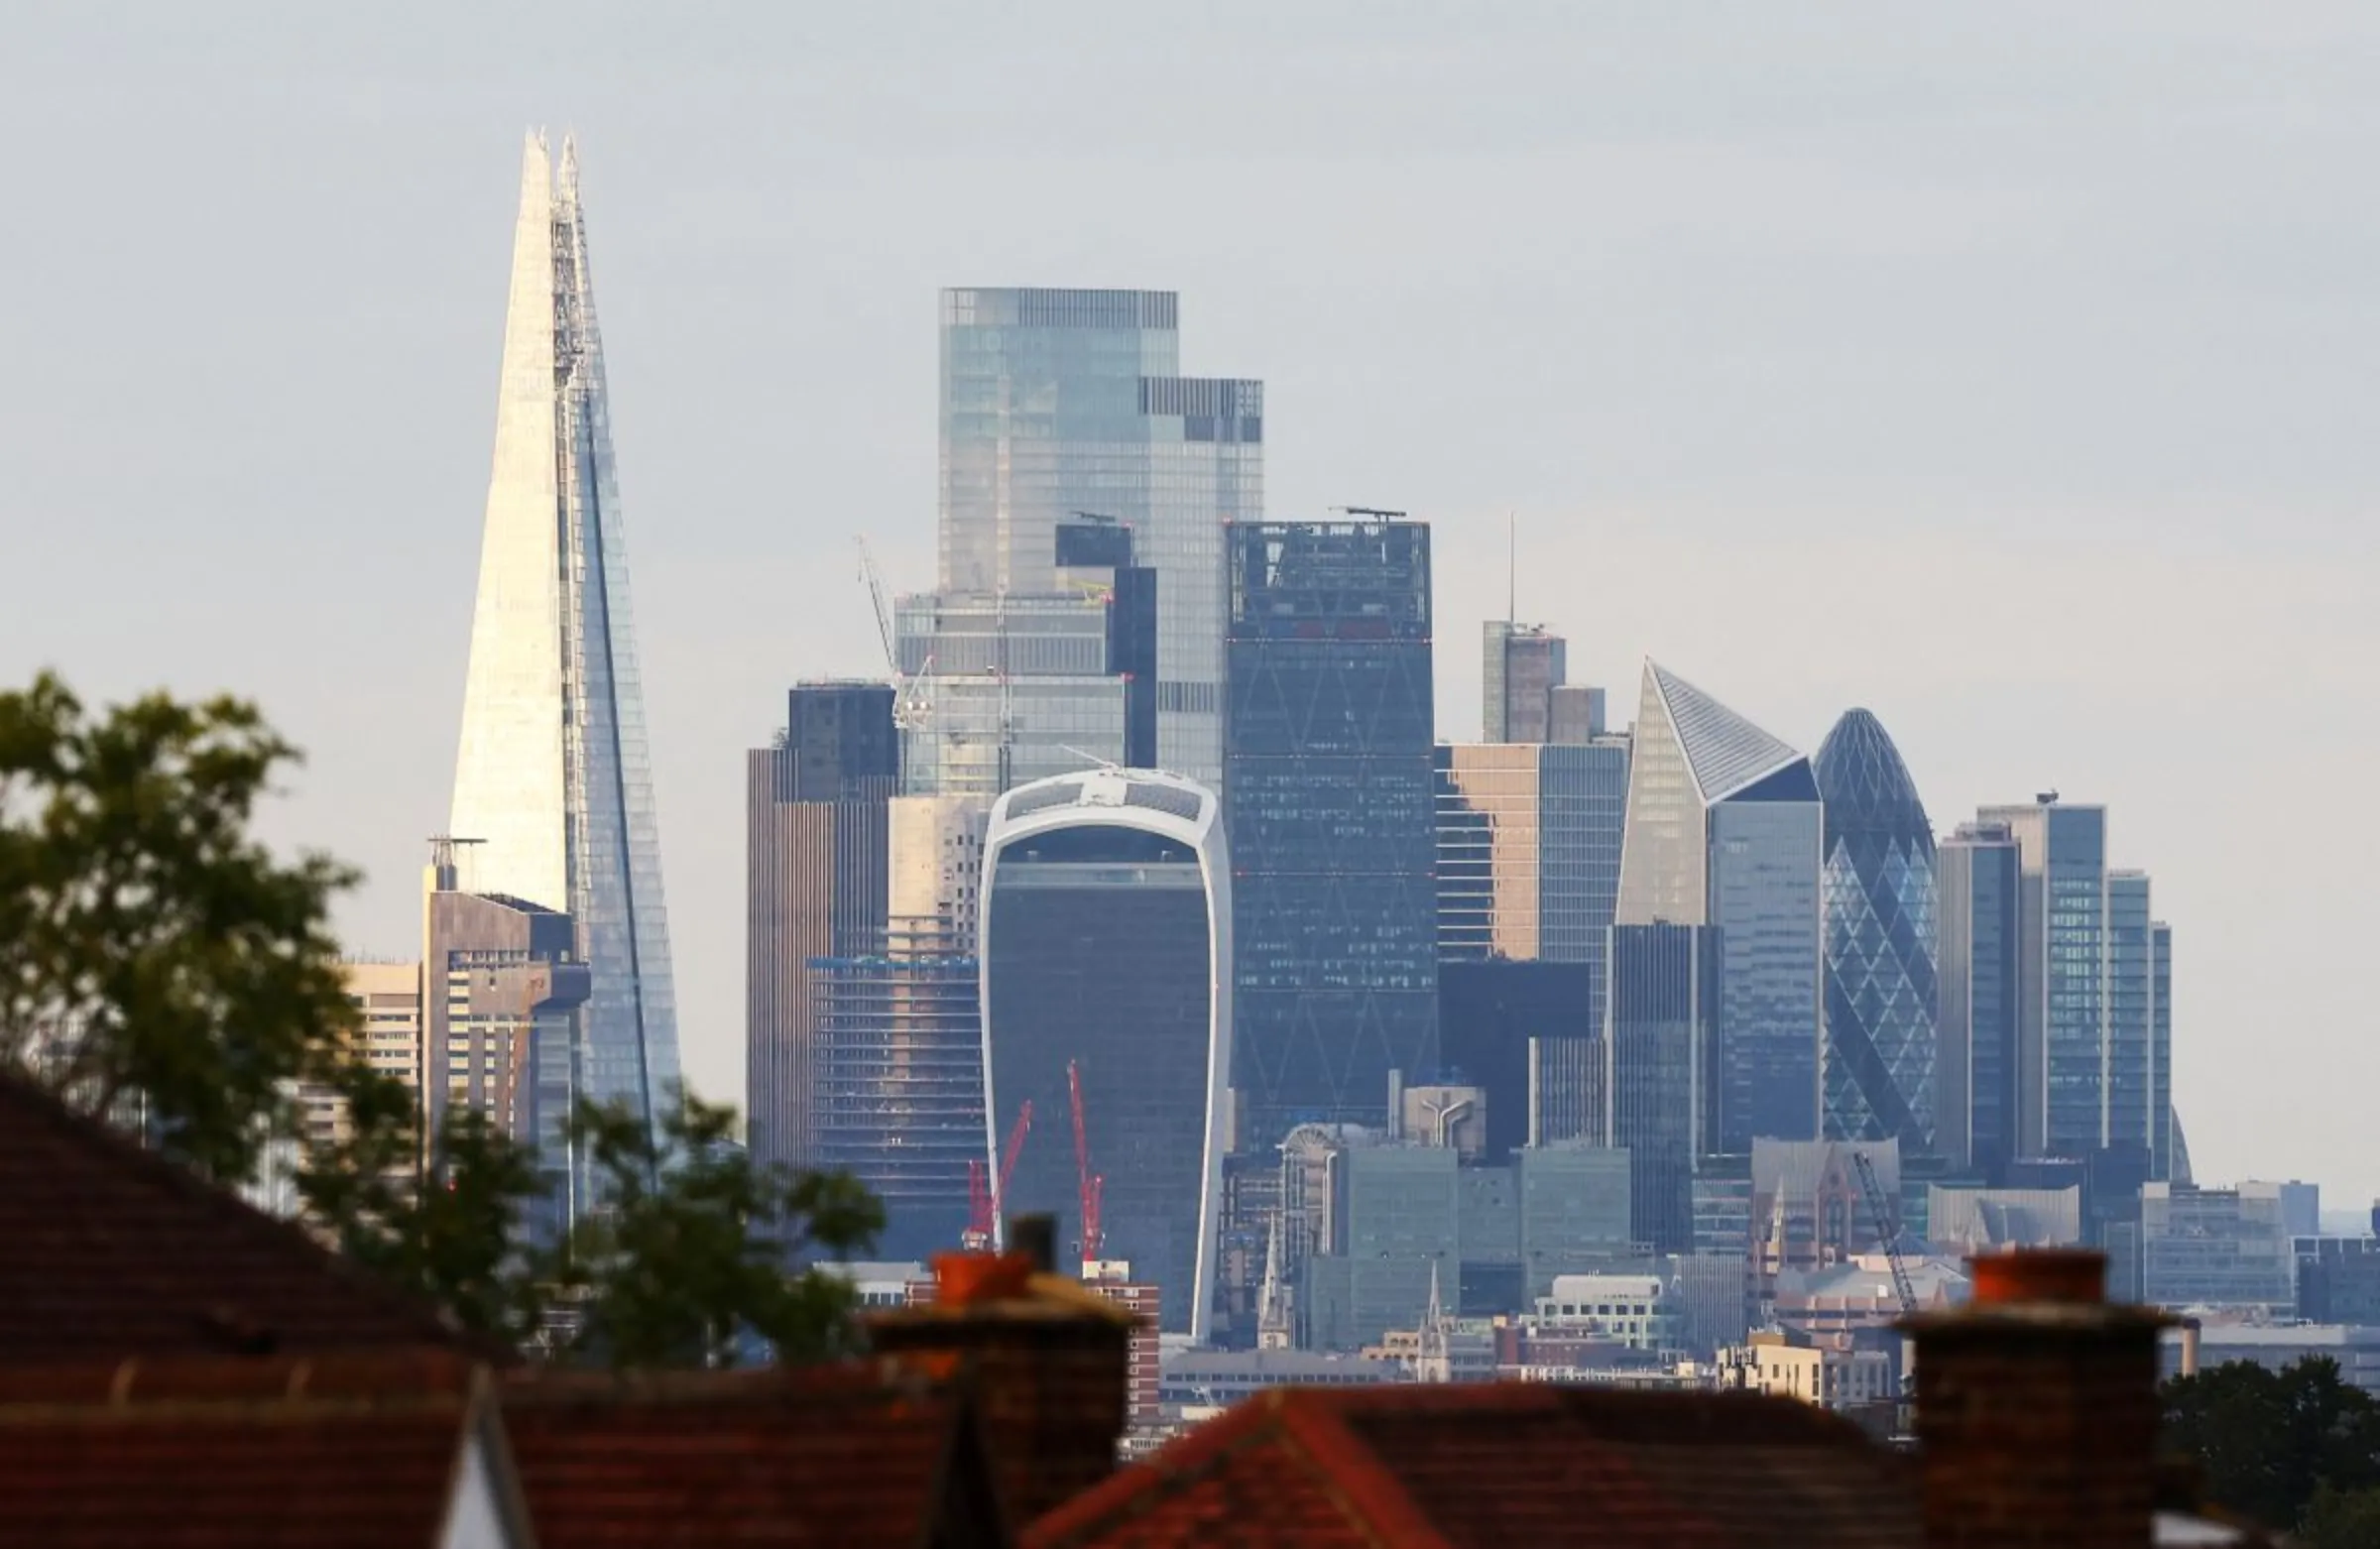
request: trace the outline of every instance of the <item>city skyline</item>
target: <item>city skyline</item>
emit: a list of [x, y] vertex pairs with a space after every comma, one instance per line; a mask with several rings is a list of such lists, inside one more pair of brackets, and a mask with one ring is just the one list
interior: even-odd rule
[[[864, 206], [806, 151], [723, 168], [714, 149], [732, 110], [676, 130], [545, 65], [459, 108], [421, 87], [424, 60], [266, 55], [242, 66], [266, 82], [378, 84], [393, 105], [297, 146], [271, 113], [195, 128], [179, 86], [137, 68], [82, 102], [28, 74], [12, 100], [163, 161], [156, 201], [192, 233], [184, 277], [210, 303], [150, 315], [115, 252], [137, 249], [116, 211], [77, 221], [60, 173], [40, 172], [23, 206], [75, 256], [29, 262], [19, 404], [26, 507], [55, 524], [55, 547], [7, 592], [0, 655], [22, 673], [49, 659], [97, 697], [154, 683], [251, 693], [314, 755], [270, 832], [359, 860], [372, 876], [341, 921], [359, 951], [407, 942], [417, 840], [441, 810], [468, 605], [460, 595], [485, 468], [485, 388], [503, 180], [487, 176], [531, 100], [568, 103], [598, 142], [608, 323], [637, 366], [622, 382], [670, 894], [693, 936], [729, 937], [684, 967], [689, 1068], [711, 1096], [737, 1093], [736, 750], [766, 739], [766, 710], [791, 676], [874, 669], [865, 603], [842, 558], [851, 526], [867, 525], [904, 589], [926, 581], [934, 290], [977, 277], [1178, 285], [1199, 317], [1201, 358], [1265, 377], [1280, 426], [1268, 449], [1268, 516], [1312, 518], [1351, 493], [1410, 506], [1440, 532], [1440, 729], [1479, 724], [1466, 630], [1504, 609], [1503, 512], [1521, 509], [1522, 611], [1570, 636], [1575, 677], [1618, 683], [1639, 654], [1680, 660], [1759, 723], [1808, 748], [1844, 704], [1870, 704], [1891, 728], [1939, 821], [2051, 786], [2122, 809], [2112, 864], [2154, 869], [2159, 913], [2187, 931], [2175, 1076], [2202, 1177], [2289, 1171], [2375, 1193], [2342, 1094], [2371, 1084], [2346, 990], [2320, 972], [2352, 941], [2365, 837], [2328, 838], [2286, 809], [2252, 848], [2206, 815], [2273, 784], [2343, 780], [2369, 750], [2322, 707], [2362, 698], [2372, 650], [2353, 606], [2371, 580], [2367, 542], [2348, 528], [2369, 457], [2336, 433], [2356, 346], [2277, 349], [2340, 331], [2332, 282], [2299, 285], [2306, 224], [2340, 221], [2296, 184], [2248, 190], [2237, 141], [2334, 151], [2355, 110], [2319, 79], [2320, 42], [2263, 35], [2257, 44], [2335, 114], [2283, 118], [2218, 70], [2207, 36], [2186, 29], [2173, 62], [2133, 83], [2178, 113], [2155, 161], [2083, 106], [2054, 103], [2083, 153], [2054, 170], [2016, 144], [1926, 186], [1828, 138], [1782, 153], [1787, 180], [1844, 219], [1801, 223], [1750, 185], [1741, 131], [1697, 163], [1691, 137], [1581, 153], [1620, 182], [1589, 240], [1562, 242], [1529, 210], [1520, 235], [1599, 263], [1598, 284], [1563, 292], [1520, 250], [1492, 261], [1509, 303], [1434, 277], [1443, 247], [1401, 258], [1325, 243], [1351, 206], [1328, 189], [1308, 222], [1272, 198], [1264, 263], [1233, 259], [1246, 228], [1186, 240], [1149, 196], [1128, 196], [1107, 236], [1064, 233], [1041, 194], [1000, 214], [971, 203], [967, 244], [927, 240], [889, 259], [807, 239]], [[1912, 157], [1965, 147], [1991, 88], [2030, 78], [2002, 56], [1960, 61], [1878, 41], [1818, 78], [1882, 88], [1901, 64], [1954, 89], [1940, 120], [1885, 92], [1874, 111], [1915, 124]], [[2024, 294], [2045, 303], [2032, 350], [2003, 356], [1955, 315]], [[1769, 265], [1788, 286], [1736, 293], [1720, 338], [1649, 324]], [[835, 391], [717, 373], [792, 340]], [[2253, 706], [2290, 758], [2207, 734], [2209, 711]], [[1825, 573], [1860, 566], [1859, 619], [1810, 609]], [[768, 469], [788, 448], [809, 461], [818, 501], [776, 499]], [[1827, 268], [1896, 281], [1846, 322]], [[157, 357], [134, 373], [104, 343], [139, 319]], [[326, 232], [400, 226], [334, 270]], [[1975, 219], [2006, 290], [1950, 250]], [[1421, 167], [1413, 195], [1469, 210], [1458, 179]], [[72, 64], [76, 38], [35, 30], [21, 59]], [[1486, 387], [1471, 408], [1417, 391], [1433, 371]], [[1209, 207], [1224, 191], [1195, 167], [1166, 199]], [[2265, 219], [2203, 214], [2207, 177]], [[355, 581], [407, 599], [362, 628]], [[2129, 175], [2194, 161], [2193, 195]], [[1926, 338], [1925, 353], [1854, 359], [1900, 330]], [[1569, 130], [1619, 123], [1610, 104], [1560, 109]], [[360, 352], [378, 363], [361, 389], [322, 392]], [[2112, 225], [2077, 213], [2091, 192], [2122, 192]], [[1664, 237], [1638, 222], [1682, 208], [1704, 223]], [[1000, 154], [1064, 171], [1075, 160], [1011, 142]], [[1524, 169], [1507, 139], [1480, 196]], [[917, 204], [969, 181], [928, 166]], [[1790, 120], [1812, 106], [1782, 85], [1763, 105]], [[1320, 275], [1373, 306], [1321, 306]], [[2024, 627], [2042, 609], [2079, 622], [2080, 635]], [[771, 200], [804, 207], [791, 228], [751, 210]], [[1937, 617], [1949, 592], [1982, 601], [1972, 617]], [[1213, 155], [1244, 157], [1251, 130], [1235, 124]], [[1601, 371], [1640, 380], [1635, 402], [1614, 400]], [[1351, 192], [1376, 188], [1380, 163], [1357, 159]], [[2197, 305], [2225, 285], [2249, 290], [2240, 307]], [[389, 458], [385, 424], [405, 424], [408, 458]], [[1298, 44], [1262, 66], [1296, 78]], [[1481, 48], [1517, 59], [1509, 24]], [[1715, 389], [1726, 414], [1684, 412]]]

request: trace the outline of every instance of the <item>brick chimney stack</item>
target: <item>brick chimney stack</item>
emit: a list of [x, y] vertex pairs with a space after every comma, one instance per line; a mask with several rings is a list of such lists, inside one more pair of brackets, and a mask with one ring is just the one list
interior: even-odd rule
[[1973, 1298], [1965, 1307], [1912, 1317], [1903, 1325], [1915, 1338], [1925, 1544], [1931, 1549], [2151, 1549], [2157, 1496], [2158, 1338], [2168, 1319], [2152, 1309], [2109, 1305], [2104, 1299], [2105, 1255], [2087, 1251], [2041, 1250], [1972, 1258]]
[[1025, 1218], [1011, 1223], [1009, 1236], [1022, 1251], [1004, 1253], [951, 1253], [937, 1256], [935, 1301], [878, 1315], [865, 1326], [877, 1353], [918, 1363], [938, 1375], [966, 1372], [981, 1413], [1005, 1512], [1013, 1528], [1020, 1528], [1113, 1474], [1127, 1421], [1130, 1338], [1138, 1320], [1096, 1292], [1049, 1270], [1050, 1231]]

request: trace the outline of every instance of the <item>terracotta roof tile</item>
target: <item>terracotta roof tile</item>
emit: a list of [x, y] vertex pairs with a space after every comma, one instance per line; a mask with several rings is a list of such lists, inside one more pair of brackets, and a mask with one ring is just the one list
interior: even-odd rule
[[1514, 1549], [1519, 1545], [1588, 1542], [1608, 1548], [1794, 1545], [1904, 1546], [1919, 1542], [1915, 1480], [1906, 1467], [1839, 1419], [1791, 1401], [1741, 1395], [1638, 1394], [1520, 1383], [1339, 1390], [1280, 1389], [1246, 1402], [1030, 1526], [1024, 1541], [1035, 1549], [1072, 1545], [1235, 1544]]
[[543, 1373], [504, 1384], [504, 1423], [540, 1549], [621, 1549], [633, 1545], [725, 1542], [762, 1545], [915, 1546], [936, 1543], [1005, 1544], [988, 1473], [965, 1390], [885, 1363], [839, 1368], [615, 1380]]
[[210, 1374], [191, 1362], [166, 1373], [155, 1392], [142, 1388], [149, 1372], [133, 1367], [0, 1373], [0, 1545], [70, 1549], [213, 1549], [226, 1545], [339, 1545], [362, 1549], [436, 1549], [453, 1494], [462, 1453], [479, 1420], [465, 1391], [394, 1393], [368, 1385], [329, 1399], [267, 1395], [273, 1378], [291, 1381], [288, 1364], [217, 1360]]
[[0, 1074], [0, 1366], [178, 1352], [189, 1354], [437, 1345], [500, 1359], [504, 1352], [467, 1340], [434, 1310], [384, 1288], [327, 1251], [293, 1224], [275, 1220], [95, 1123], [73, 1115], [22, 1081]]

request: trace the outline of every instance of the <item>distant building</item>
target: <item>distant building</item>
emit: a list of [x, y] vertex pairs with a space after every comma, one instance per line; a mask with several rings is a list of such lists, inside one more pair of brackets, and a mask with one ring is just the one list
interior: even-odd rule
[[1680, 1318], [1669, 1289], [1660, 1275], [1608, 1272], [1555, 1276], [1547, 1292], [1535, 1300], [1534, 1309], [1539, 1328], [1587, 1332], [1633, 1350], [1654, 1354], [1679, 1347]]
[[1003, 1213], [1047, 1212], [1058, 1217], [1061, 1254], [1086, 1248], [1070, 1117], [1071, 1088], [1079, 1079], [1090, 1169], [1105, 1179], [1102, 1247], [1083, 1258], [1122, 1259], [1162, 1292], [1162, 1328], [1207, 1339], [1213, 1306], [1232, 1024], [1232, 865], [1214, 796], [1181, 776], [1145, 771], [1100, 771], [1016, 788], [995, 805], [987, 832], [980, 948], [989, 1166], [999, 1169], [1001, 1141], [1029, 1103], [1033, 1118], [1002, 1207]]
[[1616, 919], [1619, 924], [1687, 924], [1717, 927], [1722, 942], [1715, 1150], [1746, 1153], [1755, 1138], [1810, 1139], [1819, 1133], [1822, 984], [1822, 807], [1809, 760], [1661, 665], [1647, 661], [1635, 729]]
[[1788, 1397], [1833, 1410], [1845, 1410], [1895, 1399], [1898, 1395], [1891, 1358], [1879, 1351], [1823, 1349], [1783, 1332], [1755, 1332], [1745, 1344], [1722, 1352], [1718, 1365], [1721, 1387]]
[[1722, 932], [1688, 923], [1616, 925], [1609, 931], [1610, 979], [1604, 1043], [1606, 1104], [1604, 1126], [1594, 1138], [1626, 1149], [1631, 1157], [1631, 1232], [1636, 1239], [1665, 1253], [1689, 1252], [1694, 1247], [1692, 1179], [1718, 1132]]
[[[1881, 1248], [1888, 1235], [1898, 1238], [1902, 1228], [1902, 1158], [1896, 1139], [1879, 1141], [1757, 1141], [1751, 1152], [1748, 1221], [1755, 1295], [1762, 1301], [1773, 1300], [1782, 1275], [1842, 1264]], [[1865, 1158], [1882, 1196], [1881, 1213], [1871, 1199], [1855, 1158]]]
[[2372, 1237], [2301, 1236], [2293, 1240], [2296, 1268], [2298, 1318], [2313, 1323], [2380, 1327], [2380, 1240]]
[[1968, 1168], [1995, 1185], [2003, 1181], [2018, 1149], [2019, 1040], [2024, 1013], [2020, 966], [2024, 958], [2020, 908], [2022, 877], [2018, 844], [2007, 824], [1964, 824], [1939, 847], [1939, 1014], [1934, 1105], [1937, 1148], [1956, 1166]]
[[[2198, 1363], [2201, 1372], [2233, 1362], [2248, 1362], [2276, 1373], [2308, 1358], [2334, 1361], [2345, 1383], [2380, 1398], [2380, 1327], [2328, 1324], [2263, 1325], [2202, 1320], [2199, 1333]], [[2168, 1330], [2160, 1343], [2162, 1377], [2181, 1374], [2185, 1337], [2180, 1330]]]
[[1478, 1085], [1488, 1094], [1488, 1157], [1500, 1161], [1518, 1146], [1582, 1134], [1582, 1126], [1545, 1136], [1532, 1134], [1531, 1043], [1541, 1039], [1579, 1047], [1600, 1047], [1596, 971], [1587, 963], [1491, 960], [1442, 962], [1438, 968], [1441, 1068], [1449, 1077]]
[[[1263, 390], [1260, 381], [1181, 376], [1178, 297], [1173, 292], [964, 288], [942, 293], [939, 407], [941, 450], [938, 590], [953, 597], [1017, 598], [1060, 594], [1058, 529], [1087, 512], [1109, 517], [1132, 532], [1134, 564], [1153, 569], [1163, 600], [1156, 635], [1157, 747], [1151, 760], [1116, 757], [1121, 764], [1152, 763], [1213, 787], [1222, 772], [1224, 524], [1260, 518], [1263, 510]], [[1088, 682], [1089, 696], [1052, 684], [1040, 701], [1011, 707], [1036, 724], [1018, 731], [1022, 745], [1066, 740], [1062, 726], [1108, 690]], [[1009, 786], [1059, 771], [1018, 769]], [[1021, 675], [1016, 687], [1040, 695]]]
[[1821, 745], [1812, 766], [1824, 809], [1825, 1035], [1823, 1055], [1824, 1132], [1831, 1138], [1865, 1139], [1897, 1138], [1907, 1151], [1930, 1151], [1934, 1146], [1938, 989], [1936, 849], [1931, 823], [1900, 754], [1875, 716], [1855, 708], [1842, 716]]
[[881, 950], [887, 920], [888, 805], [897, 786], [898, 759], [892, 686], [874, 682], [820, 682], [799, 684], [788, 694], [786, 731], [781, 743], [747, 754], [747, 1126], [752, 1154], [762, 1164], [802, 1164], [812, 1160], [817, 997], [813, 962], [861, 957]]
[[2205, 1307], [2254, 1309], [2276, 1316], [2290, 1316], [2296, 1304], [2295, 1257], [2279, 1184], [2244, 1183], [2231, 1190], [2150, 1182], [2142, 1191], [2140, 1229], [2141, 1288], [2144, 1301], [2174, 1308]]
[[1488, 744], [1543, 744], [1553, 741], [1551, 691], [1566, 682], [1567, 642], [1543, 626], [1490, 619], [1484, 627], [1483, 742]]
[[1972, 1254], [2022, 1248], [2075, 1247], [2084, 1242], [2081, 1186], [2058, 1189], [1983, 1189], [1948, 1187], [1938, 1184], [1929, 1187], [1927, 1240], [1941, 1248]]
[[1224, 797], [1234, 859], [1236, 1060], [1240, 1146], [1269, 1146], [1300, 1123], [1377, 1123], [1391, 1070], [1422, 1078], [1438, 1065], [1430, 531], [1425, 524], [1395, 519], [1324, 523], [1239, 521], [1225, 528], [1228, 575], [1227, 653], [1229, 680]]
[[1628, 776], [1628, 740], [1608, 736], [1585, 745], [1441, 745], [1435, 749], [1440, 957], [1451, 962], [1501, 959], [1601, 963], [1603, 939], [1615, 907]]

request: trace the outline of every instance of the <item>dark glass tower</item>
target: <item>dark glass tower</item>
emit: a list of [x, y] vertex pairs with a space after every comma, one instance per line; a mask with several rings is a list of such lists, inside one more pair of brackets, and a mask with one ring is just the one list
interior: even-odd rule
[[1812, 765], [1824, 808], [1825, 1038], [1823, 1061], [1824, 1134], [1837, 1139], [1899, 1139], [1904, 1154], [1933, 1150], [1938, 989], [1936, 956], [1938, 900], [1935, 842], [1929, 820], [1904, 763], [1878, 720], [1863, 708], [1846, 711], [1822, 744]]
[[1236, 866], [1237, 1061], [1242, 1148], [1270, 1144], [1303, 1121], [1380, 1123], [1392, 1069], [1418, 1080], [1437, 1066], [1430, 549], [1427, 524], [1394, 519], [1336, 523], [1239, 523], [1225, 530], [1228, 570], [1226, 814]]
[[1070, 1065], [1080, 1085], [1088, 1168], [1104, 1179], [1102, 1259], [1128, 1261], [1132, 1279], [1160, 1287], [1160, 1327], [1205, 1339], [1214, 1292], [1231, 1005], [1229, 972], [1232, 881], [1215, 799], [1192, 781], [1151, 772], [1107, 770], [1020, 785], [995, 805], [986, 839], [980, 960], [988, 1121], [985, 1144], [997, 1177], [1001, 1150], [1028, 1102], [1032, 1116], [1000, 1211], [1058, 1216], [1061, 1254], [1076, 1251], [1084, 1236], [1071, 1118]]
[[764, 1163], [811, 1161], [817, 990], [812, 962], [863, 955], [881, 945], [887, 921], [888, 803], [898, 782], [892, 688], [878, 682], [827, 682], [798, 685], [789, 694], [787, 729], [782, 743], [748, 754], [747, 1110], [751, 1153]]
[[1692, 1182], [1697, 1163], [1718, 1132], [1717, 1024], [1720, 1003], [1720, 933], [1706, 926], [1663, 924], [1613, 926], [1610, 932], [1609, 983], [1605, 1042], [1608, 1064], [1605, 1083], [1608, 1096], [1607, 1143], [1626, 1148], [1630, 1154], [1631, 1236], [1661, 1252], [1691, 1251], [1693, 1235]]
[[2020, 905], [2021, 870], [2017, 843], [2006, 825], [1965, 824], [1939, 848], [1939, 1000], [1935, 1105], [1937, 1147], [1955, 1166], [1973, 1169], [1996, 1187], [2017, 1152]]

